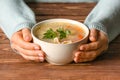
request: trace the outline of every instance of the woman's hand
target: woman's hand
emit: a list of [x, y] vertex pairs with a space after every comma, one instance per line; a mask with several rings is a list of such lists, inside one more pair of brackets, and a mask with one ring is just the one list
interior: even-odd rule
[[74, 60], [76, 63], [81, 62], [85, 62], [94, 60], [96, 57], [100, 55], [103, 51], [107, 50], [108, 46], [108, 39], [105, 33], [101, 31], [95, 29], [91, 29], [90, 31], [89, 40], [91, 42], [84, 44], [80, 45], [79, 49], [74, 53], [74, 57], [75, 55]]
[[43, 62], [45, 57], [45, 54], [41, 49], [39, 45], [32, 43], [32, 37], [29, 29], [25, 28], [13, 34], [12, 38], [11, 39], [11, 45], [12, 49], [18, 52], [21, 56], [27, 60], [33, 60], [37, 62]]

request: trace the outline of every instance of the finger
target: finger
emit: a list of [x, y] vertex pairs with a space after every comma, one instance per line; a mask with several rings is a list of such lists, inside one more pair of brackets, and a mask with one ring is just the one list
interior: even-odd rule
[[77, 64], [80, 57], [80, 52], [78, 51], [74, 53], [74, 60]]
[[40, 46], [36, 44], [24, 41], [22, 35], [22, 33], [20, 32], [16, 32], [18, 33], [14, 34], [11, 40], [12, 42], [13, 43], [20, 46], [21, 47], [25, 49], [32, 50], [39, 50], [40, 48]]
[[27, 60], [30, 60], [38, 62], [43, 62], [44, 60], [44, 58], [42, 57], [37, 57], [31, 56], [27, 56], [22, 53], [20, 53], [23, 58]]
[[98, 37], [98, 33], [99, 31], [95, 29], [90, 29], [90, 33], [89, 40], [93, 42], [96, 41], [97, 41]]
[[22, 29], [23, 38], [24, 40], [29, 42], [30, 41], [32, 40], [32, 37], [29, 29], [27, 28], [23, 28], [25, 29]]
[[85, 53], [81, 51], [77, 51], [75, 54], [74, 61], [77, 63], [81, 61], [82, 63], [81, 59], [82, 60], [88, 56], [89, 55], [83, 54]]
[[87, 58], [83, 59], [80, 58], [77, 63], [80, 62], [89, 62], [95, 60], [94, 58], [89, 58], [85, 59]]
[[15, 44], [11, 44], [12, 48], [16, 49], [17, 50], [21, 53], [25, 54], [27, 56], [34, 56], [45, 57], [45, 53], [43, 51], [39, 50], [26, 50], [22, 48]]
[[84, 52], [80, 52], [80, 54], [76, 57], [78, 57], [76, 62], [85, 62], [94, 60], [99, 54], [100, 56], [100, 51], [102, 50], [97, 49], [99, 50], [93, 51]]
[[96, 42], [93, 42], [86, 44], [81, 45], [79, 48], [81, 50], [88, 51], [95, 50], [101, 48], [102, 43], [101, 45], [99, 41]]
[[21, 56], [27, 60], [33, 60], [37, 62], [38, 61], [44, 61], [45, 54], [44, 56], [43, 52], [40, 53], [31, 51], [25, 50], [14, 44], [12, 44], [11, 47], [17, 50]]

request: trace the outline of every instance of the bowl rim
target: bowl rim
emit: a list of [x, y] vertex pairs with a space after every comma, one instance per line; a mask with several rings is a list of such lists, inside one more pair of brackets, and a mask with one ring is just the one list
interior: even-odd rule
[[[68, 45], [77, 43], [82, 41], [86, 38], [88, 37], [89, 33], [89, 29], [86, 25], [81, 22], [75, 20], [62, 18], [54, 18], [52, 19], [47, 19], [39, 22], [34, 25], [31, 30], [31, 34], [33, 38], [37, 39], [37, 40], [42, 42], [45, 43], [55, 45]], [[33, 32], [34, 30], [34, 28], [38, 27], [36, 26], [42, 23], [53, 21], [57, 22], [59, 20], [60, 22], [60, 19], [62, 23], [63, 20], [70, 22], [73, 22], [78, 23], [85, 27], [87, 31], [86, 35], [80, 40], [70, 43], [66, 44], [59, 44], [47, 42], [39, 39], [35, 36]]]

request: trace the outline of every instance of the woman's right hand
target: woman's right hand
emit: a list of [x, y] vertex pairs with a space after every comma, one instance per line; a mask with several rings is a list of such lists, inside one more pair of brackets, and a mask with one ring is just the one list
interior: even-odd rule
[[27, 28], [25, 28], [13, 34], [12, 38], [11, 39], [11, 45], [12, 49], [19, 53], [24, 59], [28, 60], [32, 60], [38, 62], [43, 62], [45, 59], [45, 53], [41, 50], [40, 46], [34, 43], [32, 43], [32, 37], [29, 29]]

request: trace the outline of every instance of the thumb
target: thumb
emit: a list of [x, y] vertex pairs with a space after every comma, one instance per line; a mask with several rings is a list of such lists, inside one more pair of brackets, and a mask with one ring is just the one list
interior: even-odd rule
[[97, 41], [98, 37], [98, 35], [99, 31], [96, 29], [90, 29], [90, 34], [89, 39], [92, 43], [93, 42]]
[[23, 30], [22, 28], [23, 39], [28, 42], [32, 40], [32, 38], [30, 30], [31, 29], [25, 28]]

